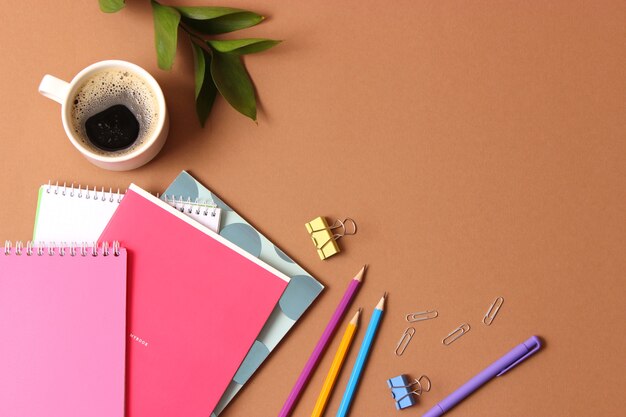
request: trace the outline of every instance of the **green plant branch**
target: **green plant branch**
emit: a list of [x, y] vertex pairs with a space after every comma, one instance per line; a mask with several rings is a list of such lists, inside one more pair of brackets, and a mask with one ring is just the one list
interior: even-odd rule
[[[213, 35], [228, 33], [255, 26], [264, 20], [263, 16], [254, 12], [228, 7], [215, 7], [203, 6], [199, 7], [169, 6], [162, 4], [156, 0], [150, 0], [154, 22], [155, 46], [159, 68], [170, 71], [175, 58], [180, 30], [187, 34], [193, 50], [195, 87], [196, 111], [200, 122], [203, 126], [212, 108], [213, 102], [217, 94], [221, 95], [234, 109], [256, 122], [256, 92], [241, 56], [265, 51], [277, 45], [280, 41], [261, 38], [251, 38], [219, 40], [209, 38]], [[125, 7], [125, 0], [99, 0], [101, 10], [110, 13], [116, 12]]]

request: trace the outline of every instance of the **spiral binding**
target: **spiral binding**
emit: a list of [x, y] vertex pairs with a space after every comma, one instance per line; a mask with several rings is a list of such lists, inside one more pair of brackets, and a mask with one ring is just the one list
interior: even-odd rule
[[175, 196], [168, 196], [167, 194], [163, 194], [164, 201], [181, 212], [186, 212], [189, 214], [195, 213], [197, 215], [201, 215], [215, 217], [217, 214], [218, 207], [216, 205], [203, 200], [196, 199], [192, 201], [191, 198], [183, 199], [183, 197], [176, 198]]
[[[82, 198], [95, 201], [107, 201], [120, 203], [126, 192], [121, 192], [119, 188], [115, 191], [111, 188], [107, 192], [103, 186], [99, 191], [95, 185], [92, 190], [87, 186], [83, 188], [80, 184], [76, 187], [73, 183], [69, 185], [65, 182], [61, 185], [58, 181], [54, 184], [50, 180], [44, 191], [50, 194]], [[197, 199], [193, 201], [189, 198], [185, 200], [181, 197], [170, 196], [163, 194], [164, 201], [181, 212], [194, 213], [200, 215], [215, 217], [217, 213], [218, 206], [210, 202]]]
[[75, 186], [74, 184], [68, 185], [64, 182], [62, 185], [57, 181], [54, 185], [50, 180], [45, 190], [48, 194], [52, 193], [56, 195], [61, 194], [62, 196], [66, 196], [89, 199], [96, 201], [108, 201], [112, 203], [115, 202], [120, 203], [124, 195], [119, 188], [115, 192], [111, 187], [107, 192], [103, 186], [99, 191], [94, 185], [93, 189], [89, 189], [89, 186], [82, 187], [81, 185]]
[[100, 245], [96, 242], [89, 243], [85, 242], [78, 244], [74, 241], [68, 245], [63, 241], [59, 246], [54, 243], [50, 244], [45, 244], [40, 242], [36, 243], [28, 240], [25, 246], [22, 241], [16, 241], [14, 249], [12, 242], [7, 240], [4, 244], [4, 256], [14, 255], [21, 256], [43, 256], [45, 255], [52, 256], [56, 255], [61, 256], [104, 256], [120, 256], [120, 245], [118, 241], [113, 241], [110, 245], [109, 242], [104, 242]]

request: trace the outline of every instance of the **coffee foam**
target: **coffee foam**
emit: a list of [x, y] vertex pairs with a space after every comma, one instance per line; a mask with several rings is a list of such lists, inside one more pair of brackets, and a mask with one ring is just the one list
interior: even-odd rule
[[[78, 140], [89, 150], [100, 155], [116, 157], [131, 153], [142, 145], [155, 131], [160, 117], [156, 97], [152, 89], [143, 78], [127, 69], [121, 68], [117, 69], [113, 68], [98, 72], [86, 80], [75, 95], [73, 100], [70, 119]], [[136, 141], [128, 148], [113, 152], [105, 151], [94, 146], [88, 139], [85, 128], [85, 122], [92, 116], [110, 107], [119, 104], [124, 105], [135, 115], [140, 126], [139, 134]]]

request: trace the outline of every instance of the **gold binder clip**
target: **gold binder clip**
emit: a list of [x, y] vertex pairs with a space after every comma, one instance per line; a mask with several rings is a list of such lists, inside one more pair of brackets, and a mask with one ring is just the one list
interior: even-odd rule
[[[341, 237], [356, 234], [357, 230], [357, 226], [353, 219], [347, 218], [342, 221], [337, 219], [330, 227], [324, 217], [318, 217], [305, 224], [306, 229], [310, 235], [320, 257], [323, 260], [340, 252], [337, 242]], [[352, 230], [348, 231], [346, 224], [352, 225]], [[340, 229], [336, 234], [334, 231], [335, 229]]]

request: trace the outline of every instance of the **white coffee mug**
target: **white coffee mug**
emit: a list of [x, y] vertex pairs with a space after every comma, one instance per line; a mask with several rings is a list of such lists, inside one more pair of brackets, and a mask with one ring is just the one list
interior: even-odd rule
[[[108, 60], [95, 63], [83, 69], [69, 83], [50, 75], [45, 75], [39, 86], [39, 93], [61, 104], [61, 116], [64, 129], [72, 144], [92, 163], [97, 166], [108, 170], [119, 171], [129, 170], [140, 167], [154, 158], [162, 148], [166, 140], [169, 129], [169, 118], [163, 93], [155, 79], [144, 69], [127, 61], [117, 60]], [[96, 152], [88, 147], [77, 135], [72, 126], [71, 117], [72, 107], [76, 95], [85, 82], [95, 74], [108, 69], [121, 69], [132, 72], [147, 83], [155, 95], [158, 118], [155, 126], [141, 144], [127, 153], [119, 155], [108, 155]]]

